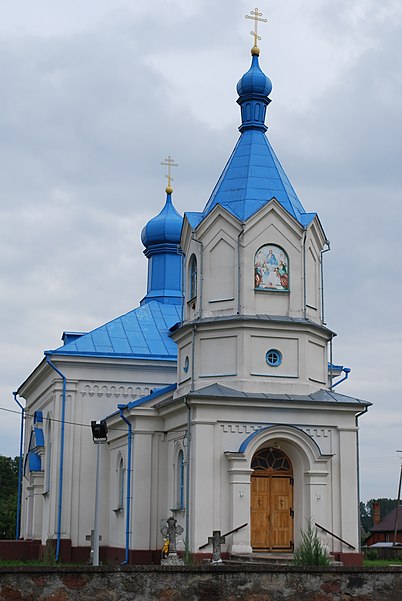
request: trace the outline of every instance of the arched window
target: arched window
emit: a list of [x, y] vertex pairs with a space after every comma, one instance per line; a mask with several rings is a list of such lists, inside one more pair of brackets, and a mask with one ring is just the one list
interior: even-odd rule
[[185, 474], [184, 465], [185, 463], [184, 458], [184, 454], [183, 450], [180, 450], [177, 457], [177, 506], [179, 509], [183, 509], [185, 504]]
[[124, 506], [124, 479], [125, 481], [124, 474], [125, 470], [124, 469], [124, 462], [123, 457], [119, 454], [117, 465], [117, 496], [116, 494], [117, 501], [117, 505], [116, 510], [122, 510]]
[[279, 246], [272, 244], [266, 244], [259, 249], [255, 254], [254, 267], [254, 286], [256, 290], [279, 291], [289, 291], [289, 261], [287, 253]]
[[48, 493], [50, 492], [51, 474], [51, 461], [52, 441], [51, 414], [46, 415], [45, 443], [45, 473], [44, 490], [44, 494]]
[[292, 467], [289, 459], [282, 451], [274, 447], [269, 447], [267, 448], [263, 448], [257, 451], [253, 457], [251, 464], [251, 468], [256, 472], [263, 472], [269, 474], [281, 473], [292, 474]]
[[193, 253], [190, 258], [189, 265], [189, 300], [194, 299], [197, 295], [197, 259]]

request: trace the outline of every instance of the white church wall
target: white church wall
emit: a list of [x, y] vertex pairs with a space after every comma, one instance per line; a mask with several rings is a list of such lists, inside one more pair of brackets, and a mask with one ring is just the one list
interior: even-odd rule
[[[310, 518], [357, 547], [357, 539], [354, 535], [357, 508], [350, 508], [350, 498], [354, 499], [357, 484], [354, 412], [333, 407], [322, 407], [321, 414], [313, 406], [303, 411], [302, 406], [277, 406], [273, 403], [269, 411], [269, 421], [276, 426], [263, 432], [262, 428], [267, 425], [267, 408], [246, 405], [247, 401], [235, 406], [229, 399], [227, 406], [209, 404], [197, 407], [195, 417], [196, 424], [193, 428], [193, 441], [196, 429], [198, 446], [192, 446], [195, 457], [192, 467], [192, 476], [195, 480], [191, 491], [196, 501], [191, 508], [201, 520], [195, 527], [193, 546], [195, 551], [209, 530], [219, 529], [223, 532], [249, 522], [251, 458], [257, 447], [263, 444], [275, 444], [287, 454], [292, 464], [294, 476], [294, 533], [296, 545], [300, 537], [300, 532]], [[241, 443], [255, 431], [260, 438], [257, 445], [251, 447], [246, 459], [231, 463], [229, 455], [236, 455]], [[228, 540], [229, 547], [238, 552], [246, 552], [250, 534], [248, 527]], [[320, 531], [320, 536], [331, 551], [348, 550], [346, 546]], [[299, 424], [297, 430], [280, 425], [286, 423]], [[219, 501], [211, 495], [210, 490], [219, 490]], [[348, 465], [347, 471], [341, 465], [343, 456]], [[224, 416], [230, 416], [231, 421], [223, 421]], [[344, 515], [344, 524], [337, 516]]]
[[[226, 386], [250, 392], [282, 393], [287, 389], [294, 394], [304, 394], [313, 392], [326, 385], [327, 363], [327, 334], [304, 325], [284, 322], [256, 320], [236, 321], [225, 320], [218, 323], [214, 322], [197, 324], [195, 331], [189, 328], [183, 332], [178, 331], [175, 335], [179, 350], [178, 380], [179, 384], [175, 397], [189, 392], [193, 373], [192, 362], [194, 357], [194, 390], [199, 389], [211, 383], [220, 382]], [[277, 366], [270, 366], [266, 358], [267, 351], [273, 348], [281, 352], [281, 363]]]
[[[244, 233], [242, 255], [242, 286], [241, 290], [243, 310], [244, 314], [264, 314], [290, 316], [301, 316], [303, 309], [302, 278], [303, 274], [302, 257], [302, 230], [299, 224], [295, 223], [277, 203], [273, 201], [264, 207], [247, 222]], [[265, 290], [255, 290], [254, 279], [254, 270], [255, 258], [259, 250], [266, 244], [273, 244], [283, 249], [288, 258], [289, 280], [289, 292], [285, 292]]]
[[108, 510], [110, 515], [108, 522], [107, 539], [110, 546], [124, 548], [125, 546], [126, 524], [127, 500], [127, 440], [123, 432], [119, 432], [116, 438], [108, 446], [107, 451], [109, 455], [109, 475], [105, 482], [102, 482], [102, 489], [108, 490], [106, 497]]
[[[140, 361], [114, 362], [103, 359], [63, 357], [59, 360], [53, 359], [67, 379], [67, 391], [64, 433], [63, 474], [63, 488], [61, 522], [61, 538], [70, 538], [73, 546], [89, 546], [86, 536], [92, 531], [95, 497], [96, 449], [91, 436], [90, 421], [100, 419], [117, 410], [117, 403], [128, 403], [149, 393], [155, 388], [163, 387], [175, 380], [176, 364], [152, 362], [152, 366]], [[32, 491], [39, 491], [38, 487], [27, 489], [28, 479], [23, 480], [22, 533], [27, 536], [29, 530], [45, 543], [48, 538], [56, 539], [58, 528], [58, 509], [60, 466], [60, 450], [62, 395], [62, 381], [47, 364], [41, 364], [22, 387], [21, 393], [26, 399], [27, 415], [33, 415], [34, 411], [41, 410], [44, 416], [45, 449], [42, 461], [43, 475], [39, 494], [34, 498]], [[112, 516], [109, 502], [100, 503], [103, 544], [109, 544], [109, 520], [116, 520], [116, 516]], [[102, 485], [108, 487], [109, 478], [108, 453], [102, 449]], [[47, 437], [46, 420], [49, 415], [53, 417], [50, 442]], [[26, 422], [25, 444], [28, 445], [32, 419]], [[119, 533], [116, 545], [124, 545], [124, 538]], [[47, 450], [51, 446], [51, 461], [47, 463]]]

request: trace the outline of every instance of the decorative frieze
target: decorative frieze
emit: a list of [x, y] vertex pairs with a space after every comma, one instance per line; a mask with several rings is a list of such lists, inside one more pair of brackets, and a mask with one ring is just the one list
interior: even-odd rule
[[250, 434], [264, 427], [264, 425], [252, 424], [225, 423], [220, 425], [224, 433], [241, 434]]
[[87, 395], [91, 397], [95, 396], [100, 397], [104, 396], [108, 398], [122, 399], [120, 398], [128, 399], [129, 402], [138, 398], [141, 398], [149, 395], [152, 389], [148, 386], [126, 386], [122, 385], [92, 384], [86, 384], [81, 392], [83, 397]]
[[[309, 427], [297, 426], [297, 428], [303, 431], [315, 441], [322, 453], [327, 454], [332, 454], [332, 440], [331, 429], [320, 427]], [[267, 428], [268, 424], [252, 424], [230, 423], [221, 423], [220, 425], [223, 432], [225, 433], [241, 435], [249, 435], [263, 428]]]
[[317, 427], [302, 427], [301, 429], [315, 441], [320, 449], [321, 452], [325, 454], [332, 454], [332, 436], [331, 429], [327, 428]]

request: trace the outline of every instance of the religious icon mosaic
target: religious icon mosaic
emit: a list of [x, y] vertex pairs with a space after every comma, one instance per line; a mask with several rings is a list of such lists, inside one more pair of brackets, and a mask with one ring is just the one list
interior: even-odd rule
[[289, 291], [289, 264], [287, 255], [281, 247], [272, 244], [268, 244], [261, 247], [257, 252], [255, 256], [254, 274], [255, 282], [255, 289], [260, 290], [266, 290]]

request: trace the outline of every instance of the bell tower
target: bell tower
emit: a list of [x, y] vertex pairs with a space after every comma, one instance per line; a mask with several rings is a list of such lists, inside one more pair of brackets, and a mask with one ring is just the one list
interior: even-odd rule
[[328, 343], [334, 334], [323, 324], [321, 267], [322, 253], [328, 243], [317, 214], [306, 212], [267, 138], [266, 110], [271, 100], [272, 82], [260, 68], [256, 32], [253, 32], [254, 42], [250, 67], [237, 84], [238, 101], [241, 111], [240, 137], [202, 212], [185, 214], [180, 244], [184, 255], [184, 321], [172, 335], [178, 345], [178, 394], [203, 388], [213, 383], [244, 392], [271, 394], [309, 394], [328, 386]]

